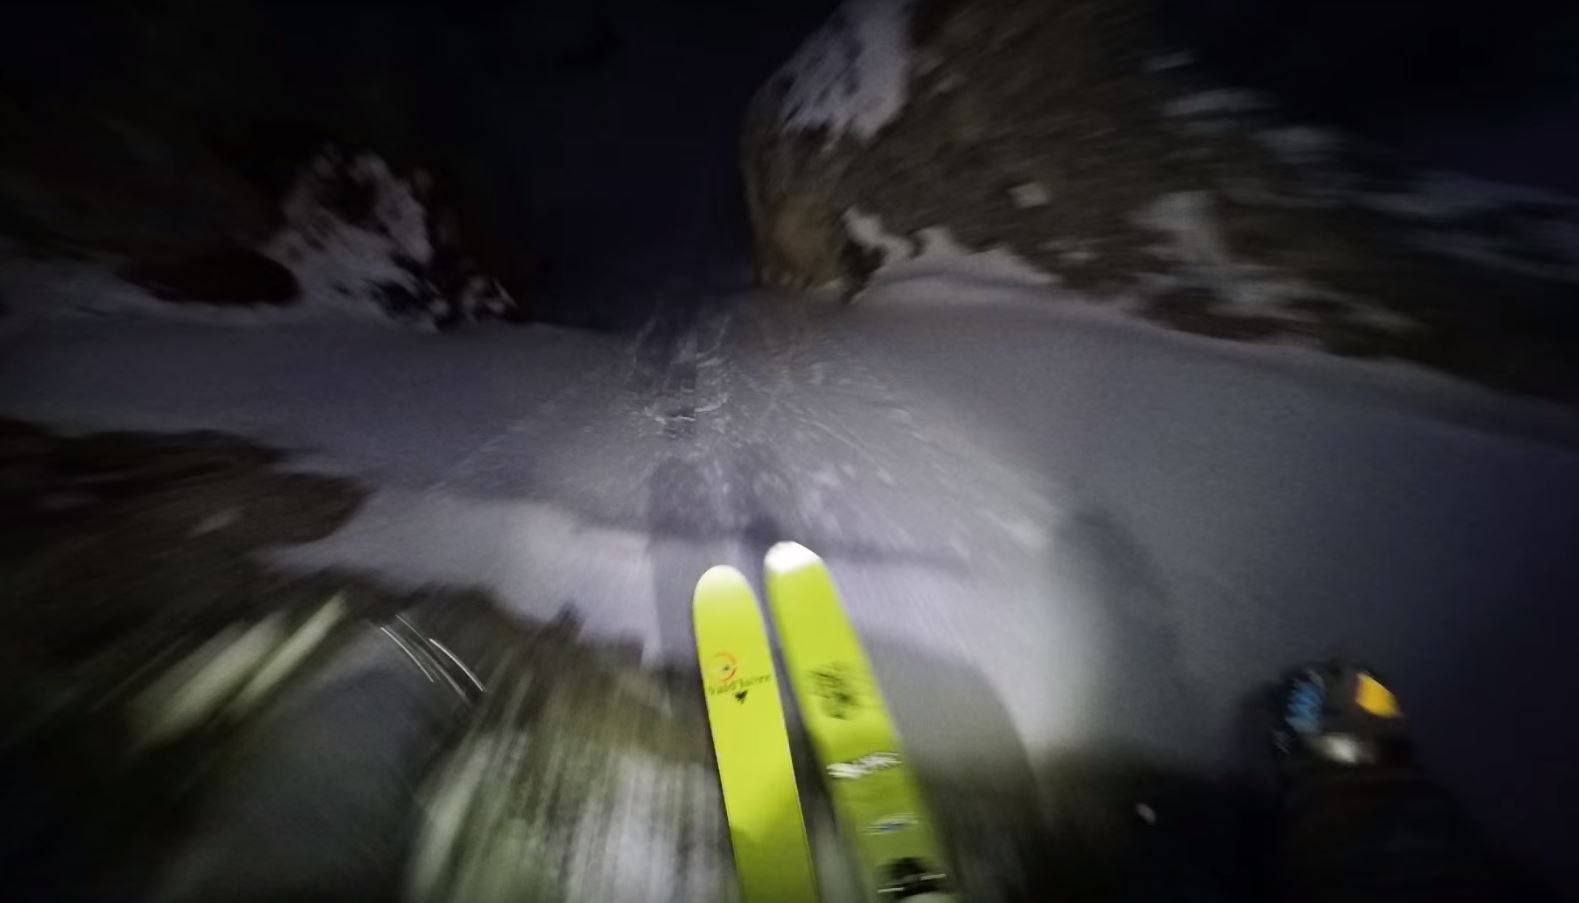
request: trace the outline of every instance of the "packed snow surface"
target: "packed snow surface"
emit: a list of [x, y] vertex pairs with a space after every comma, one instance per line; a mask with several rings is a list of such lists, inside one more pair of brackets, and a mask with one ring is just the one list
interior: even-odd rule
[[649, 661], [692, 662], [689, 594], [707, 566], [732, 563], [754, 577], [773, 542], [797, 540], [829, 561], [917, 761], [996, 775], [1028, 762], [1045, 790], [1062, 753], [1115, 748], [1144, 751], [1183, 770], [1210, 769], [1233, 756], [1236, 719], [1246, 695], [1292, 662], [1338, 650], [1378, 664], [1405, 701], [1433, 765], [1502, 841], [1530, 849], [1567, 815], [1561, 786], [1578, 754], [1526, 712], [1564, 706], [1579, 590], [1579, 427], [1571, 410], [1507, 397], [1402, 365], [1366, 365], [1292, 349], [1225, 344], [1119, 320], [1089, 305], [1048, 303], [1048, 285], [903, 270], [884, 272], [855, 307], [762, 295], [706, 299], [695, 318], [616, 338], [542, 328], [486, 328], [444, 338], [347, 324], [299, 324], [246, 332], [162, 321], [35, 322], [0, 339], [0, 412], [75, 429], [222, 429], [298, 451], [297, 466], [351, 473], [377, 490], [348, 526], [320, 543], [278, 549], [273, 559], [285, 568], [359, 567], [398, 584], [447, 583], [480, 587], [523, 617], [576, 616], [591, 633], [639, 644]]

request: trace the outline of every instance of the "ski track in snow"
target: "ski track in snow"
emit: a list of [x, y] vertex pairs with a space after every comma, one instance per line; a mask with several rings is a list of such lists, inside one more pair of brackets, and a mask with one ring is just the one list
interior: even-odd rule
[[[1501, 758], [1548, 742], [1537, 724], [1495, 701], [1501, 692], [1562, 693], [1579, 566], [1570, 553], [1579, 525], [1579, 427], [1572, 412], [1495, 394], [1407, 367], [1359, 366], [1293, 349], [1218, 344], [1047, 301], [1038, 288], [898, 273], [850, 308], [753, 296], [718, 306], [681, 335], [614, 338], [544, 328], [487, 328], [440, 338], [320, 323], [240, 333], [180, 322], [40, 323], [0, 338], [0, 411], [70, 428], [221, 429], [301, 451], [301, 466], [353, 473], [380, 488], [351, 524], [327, 541], [276, 552], [284, 567], [370, 567], [398, 584], [476, 584], [522, 615], [547, 618], [569, 608], [592, 633], [641, 641], [649, 659], [690, 660], [690, 587], [707, 565], [732, 562], [753, 577], [770, 542], [793, 537], [828, 558], [919, 762], [992, 776], [1078, 748], [1140, 748], [1205, 768], [1224, 759], [1244, 693], [1297, 660], [1339, 649], [1381, 665], [1409, 705], [1433, 764], [1508, 843], [1532, 842], [1568, 801], [1536, 789], [1558, 781], [1579, 750], [1560, 750], [1514, 767]], [[1484, 775], [1525, 774], [1516, 785]]]

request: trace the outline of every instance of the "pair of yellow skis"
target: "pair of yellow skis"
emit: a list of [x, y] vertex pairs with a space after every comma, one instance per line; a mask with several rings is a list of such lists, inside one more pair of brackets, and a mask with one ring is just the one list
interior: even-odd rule
[[[798, 543], [779, 543], [765, 557], [766, 588], [791, 683], [842, 832], [853, 852], [868, 900], [898, 900], [948, 894], [949, 879], [942, 848], [865, 655], [823, 561]], [[744, 903], [812, 903], [820, 897], [797, 789], [775, 667], [758, 602], [747, 579], [735, 568], [719, 565], [703, 575], [695, 589], [693, 616], [708, 712]]]

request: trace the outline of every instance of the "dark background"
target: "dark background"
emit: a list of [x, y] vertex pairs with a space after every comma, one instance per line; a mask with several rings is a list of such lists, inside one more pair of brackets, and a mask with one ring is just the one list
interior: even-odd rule
[[1425, 164], [1465, 170], [1488, 178], [1541, 186], [1568, 193], [1579, 193], [1579, 171], [1569, 164], [1579, 150], [1579, 59], [1571, 50], [1579, 38], [1579, 13], [1573, 5], [1515, 0], [1506, 3], [1337, 0], [1200, 0], [1168, 0], [1170, 26], [1181, 41], [1198, 49], [1204, 61], [1230, 83], [1253, 85], [1273, 93], [1297, 116], [1353, 130]]
[[[19, 175], [1, 182], [0, 230], [45, 242], [63, 219], [104, 246], [143, 253], [149, 229], [164, 229], [154, 250], [187, 250], [223, 231], [242, 244], [268, 232], [275, 197], [325, 143], [375, 150], [393, 163], [429, 170], [470, 251], [540, 318], [596, 327], [631, 327], [669, 297], [744, 283], [750, 272], [737, 162], [741, 115], [752, 93], [834, 6], [831, 2], [697, 0], [503, 3], [316, 4], [160, 0], [135, 6], [62, 3], [7, 4], [0, 34], [0, 170]], [[1353, 130], [1422, 163], [1579, 193], [1576, 54], [1579, 18], [1571, 6], [1533, 3], [1165, 0], [1166, 40], [1196, 49], [1205, 66], [1226, 81], [1274, 92], [1300, 117]]]

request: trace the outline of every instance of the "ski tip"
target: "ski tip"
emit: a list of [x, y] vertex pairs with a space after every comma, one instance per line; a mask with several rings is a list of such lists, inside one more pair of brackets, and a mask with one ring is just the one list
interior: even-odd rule
[[769, 572], [788, 573], [809, 566], [820, 566], [821, 558], [801, 544], [793, 542], [780, 542], [769, 549], [765, 557], [764, 566]]
[[749, 590], [750, 586], [744, 575], [736, 568], [726, 565], [716, 565], [708, 570], [699, 578], [696, 588], [696, 597], [699, 598], [705, 594], [711, 592], [734, 590], [744, 587]]

